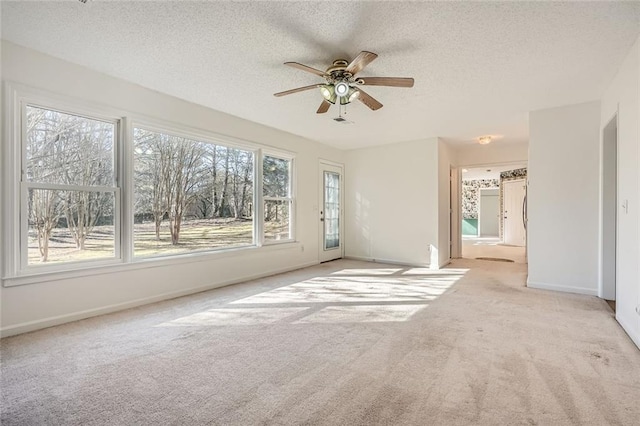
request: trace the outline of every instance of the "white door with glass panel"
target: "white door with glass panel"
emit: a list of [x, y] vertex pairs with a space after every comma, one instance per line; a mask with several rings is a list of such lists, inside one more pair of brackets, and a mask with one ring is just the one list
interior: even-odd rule
[[321, 190], [319, 215], [321, 226], [321, 234], [320, 261], [325, 262], [343, 257], [343, 243], [342, 239], [343, 219], [343, 209], [342, 205], [343, 195], [343, 169], [339, 166], [321, 163], [320, 168]]

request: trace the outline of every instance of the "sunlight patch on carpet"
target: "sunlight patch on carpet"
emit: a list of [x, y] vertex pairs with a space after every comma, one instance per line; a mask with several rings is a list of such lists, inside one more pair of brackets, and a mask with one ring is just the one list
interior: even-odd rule
[[428, 305], [424, 304], [418, 305], [379, 305], [357, 306], [330, 306], [322, 309], [296, 321], [295, 324], [322, 323], [359, 323], [382, 322], [402, 322], [407, 320]]

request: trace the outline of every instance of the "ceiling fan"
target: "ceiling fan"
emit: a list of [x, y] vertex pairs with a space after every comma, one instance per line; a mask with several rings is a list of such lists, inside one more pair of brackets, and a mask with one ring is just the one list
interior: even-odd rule
[[325, 79], [325, 83], [306, 86], [273, 94], [278, 97], [312, 89], [319, 88], [324, 99], [316, 113], [326, 113], [331, 105], [337, 102], [341, 105], [345, 105], [357, 99], [374, 111], [380, 109], [383, 105], [363, 90], [360, 86], [414, 87], [414, 78], [380, 77], [357, 77], [355, 76], [379, 55], [366, 51], [362, 51], [350, 62], [343, 59], [335, 60], [332, 65], [323, 71], [295, 62], [285, 62], [286, 65], [320, 76]]

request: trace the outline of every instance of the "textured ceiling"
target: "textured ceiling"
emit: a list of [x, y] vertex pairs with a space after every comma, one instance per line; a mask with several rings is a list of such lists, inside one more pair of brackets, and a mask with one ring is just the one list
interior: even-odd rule
[[[491, 134], [513, 143], [528, 140], [528, 111], [598, 99], [640, 31], [640, 2], [380, 2], [165, 2], [128, 2], [89, 0], [86, 5], [74, 0], [61, 2], [1, 2], [3, 39], [190, 101], [341, 148], [351, 148], [438, 136], [455, 143], [471, 143], [478, 135]], [[367, 91], [385, 105], [374, 113], [358, 101], [348, 106], [347, 117], [353, 124], [339, 124], [330, 119], [338, 115], [335, 105], [326, 115], [315, 114], [322, 97], [314, 90], [275, 99], [273, 93], [322, 81], [319, 77], [282, 65], [287, 61], [297, 61], [323, 70], [336, 58], [352, 59], [361, 49], [376, 52], [380, 56], [359, 75], [415, 77], [415, 88], [370, 87]]]

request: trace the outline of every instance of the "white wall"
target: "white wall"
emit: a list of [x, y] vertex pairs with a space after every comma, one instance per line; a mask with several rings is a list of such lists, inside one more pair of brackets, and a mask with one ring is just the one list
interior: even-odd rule
[[[633, 46], [612, 82], [606, 89], [602, 98], [600, 121], [601, 132], [614, 115], [618, 112], [618, 217], [616, 285], [616, 318], [640, 348], [640, 314], [636, 310], [640, 310], [640, 280], [638, 269], [640, 262], [640, 236], [639, 232], [640, 210], [639, 196], [640, 162], [639, 155], [640, 129], [640, 37]], [[628, 212], [622, 208], [622, 203], [626, 200], [628, 204]]]
[[598, 290], [599, 214], [599, 136], [600, 102], [592, 102], [531, 112], [528, 171], [528, 257], [529, 267], [528, 286], [533, 287], [596, 295]]
[[498, 140], [486, 145], [478, 144], [457, 146], [452, 151], [452, 159], [454, 164], [461, 167], [481, 166], [491, 164], [497, 164], [526, 163], [528, 158], [528, 143], [508, 143]]
[[455, 194], [451, 194], [451, 180], [450, 180], [452, 161], [452, 153], [450, 148], [443, 140], [439, 139], [438, 142], [438, 235], [438, 266], [442, 267], [449, 263], [451, 257], [450, 234], [451, 205], [450, 198]]
[[[49, 281], [44, 277], [40, 283], [0, 288], [0, 325], [3, 335], [13, 334], [143, 303], [308, 265], [318, 262], [319, 231], [317, 218], [319, 158], [342, 162], [342, 152], [338, 150], [280, 131], [174, 98], [3, 41], [2, 46], [2, 78], [76, 99], [149, 116], [154, 118], [296, 152], [297, 178], [297, 244], [246, 250], [234, 253], [214, 254], [194, 259], [193, 263], [169, 265], [162, 261], [149, 268], [112, 272], [99, 275]], [[3, 196], [2, 201], [3, 207], [12, 201]]]
[[440, 244], [438, 226], [439, 173], [438, 168], [438, 138], [346, 151], [346, 216], [346, 257], [420, 265], [437, 265], [439, 255], [437, 250]]

